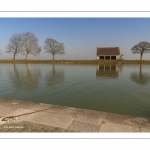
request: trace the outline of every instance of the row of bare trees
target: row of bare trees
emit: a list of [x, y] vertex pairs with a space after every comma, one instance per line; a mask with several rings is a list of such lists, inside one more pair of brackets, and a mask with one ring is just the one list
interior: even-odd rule
[[[31, 54], [35, 56], [39, 55], [42, 49], [39, 45], [38, 43], [38, 39], [34, 34], [30, 32], [26, 32], [26, 33], [13, 34], [9, 40], [9, 42], [7, 46], [6, 51], [8, 53], [13, 53], [13, 59], [14, 61], [17, 54], [21, 54], [26, 55], [25, 59], [28, 60], [29, 58], [29, 54]], [[47, 38], [44, 43], [44, 47], [43, 47], [46, 53], [48, 53], [52, 54], [54, 60], [55, 55], [58, 54], [62, 55], [65, 54], [65, 50], [64, 45], [63, 43], [60, 43], [54, 39], [50, 38]]]
[[[13, 53], [13, 60], [15, 60], [16, 55], [20, 53], [27, 56], [25, 58], [27, 61], [29, 58], [29, 54], [31, 54], [35, 56], [40, 54], [40, 53], [42, 49], [38, 44], [38, 39], [34, 34], [30, 32], [26, 32], [26, 33], [13, 34], [9, 40], [9, 43], [8, 43], [6, 52], [9, 53]], [[46, 53], [48, 53], [52, 54], [54, 60], [55, 55], [58, 54], [62, 55], [66, 53], [65, 52], [64, 43], [60, 43], [54, 39], [51, 38], [47, 38], [44, 43], [44, 45], [43, 47]], [[140, 60], [142, 60], [142, 57], [144, 53], [150, 53], [150, 43], [143, 41], [145, 42], [140, 42], [140, 43], [132, 47], [131, 50], [133, 54], [140, 53]]]

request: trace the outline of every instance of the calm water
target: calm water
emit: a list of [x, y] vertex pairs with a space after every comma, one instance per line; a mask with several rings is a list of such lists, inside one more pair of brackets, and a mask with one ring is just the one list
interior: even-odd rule
[[0, 98], [6, 98], [24, 100], [37, 102], [55, 104], [68, 106], [82, 108], [90, 109], [129, 115], [150, 117], [150, 65], [96, 65], [63, 65], [41, 64], [15, 64], [0, 64]]

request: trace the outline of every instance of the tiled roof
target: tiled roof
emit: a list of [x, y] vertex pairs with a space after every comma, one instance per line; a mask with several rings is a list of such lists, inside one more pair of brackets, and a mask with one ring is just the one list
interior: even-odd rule
[[120, 54], [120, 50], [119, 47], [98, 47], [97, 50], [97, 55], [119, 55]]

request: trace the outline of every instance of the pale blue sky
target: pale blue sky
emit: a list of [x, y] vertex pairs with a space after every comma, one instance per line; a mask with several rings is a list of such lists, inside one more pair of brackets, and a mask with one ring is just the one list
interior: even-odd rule
[[[140, 55], [131, 53], [131, 49], [134, 45], [140, 43], [138, 42], [145, 41], [150, 42], [150, 18], [0, 18], [0, 48], [2, 55], [0, 55], [0, 59], [12, 59], [12, 54], [5, 53], [8, 42], [10, 37], [15, 33], [23, 33], [28, 31], [34, 33], [39, 40], [39, 45], [43, 48], [44, 42], [45, 38], [51, 38], [55, 39], [59, 42], [64, 43], [66, 55], [56, 55], [55, 59], [62, 59], [66, 60], [75, 59], [96, 59], [96, 47], [108, 47], [119, 46], [122, 54], [124, 55], [124, 59], [139, 59]], [[41, 53], [37, 58], [29, 54], [29, 59], [52, 59], [51, 54], [45, 53], [44, 48]], [[150, 59], [150, 54], [144, 54], [142, 59]], [[26, 57], [20, 54], [15, 59], [23, 59]]]

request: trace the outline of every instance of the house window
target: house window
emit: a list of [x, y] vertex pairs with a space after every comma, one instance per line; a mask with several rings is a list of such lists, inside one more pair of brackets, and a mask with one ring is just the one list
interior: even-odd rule
[[110, 60], [110, 56], [105, 56], [105, 60]]
[[99, 58], [100, 60], [104, 60], [104, 56], [100, 56]]
[[111, 60], [116, 60], [116, 56], [111, 56]]

